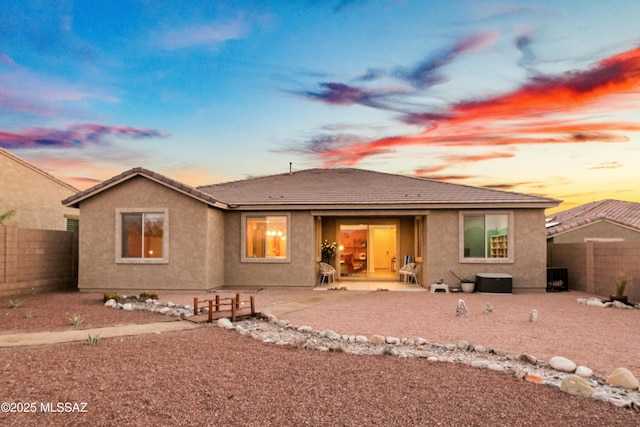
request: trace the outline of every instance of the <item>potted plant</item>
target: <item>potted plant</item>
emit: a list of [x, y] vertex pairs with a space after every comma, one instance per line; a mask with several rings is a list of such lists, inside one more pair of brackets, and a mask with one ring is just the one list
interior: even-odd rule
[[628, 281], [628, 277], [626, 273], [622, 272], [617, 275], [616, 280], [616, 286], [615, 295], [610, 296], [611, 301], [618, 301], [627, 304], [628, 302], [628, 298], [625, 293]]

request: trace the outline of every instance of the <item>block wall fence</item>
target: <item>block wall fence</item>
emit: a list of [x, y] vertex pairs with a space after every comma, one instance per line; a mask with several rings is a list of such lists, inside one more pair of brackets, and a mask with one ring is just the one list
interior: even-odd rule
[[606, 297], [615, 294], [616, 276], [623, 271], [629, 278], [626, 293], [630, 301], [640, 302], [640, 241], [604, 242], [597, 242], [592, 241], [581, 243], [549, 243], [547, 252], [548, 266], [558, 268], [568, 268], [569, 289], [581, 291], [600, 296]]
[[0, 296], [16, 295], [54, 290], [77, 288], [78, 250], [78, 231], [39, 230], [0, 225]]

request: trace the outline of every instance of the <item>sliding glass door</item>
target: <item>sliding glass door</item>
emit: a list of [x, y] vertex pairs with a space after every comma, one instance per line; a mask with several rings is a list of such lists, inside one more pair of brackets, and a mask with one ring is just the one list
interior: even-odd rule
[[386, 280], [396, 280], [397, 226], [393, 223], [368, 223], [340, 223], [339, 231], [340, 274], [342, 278]]

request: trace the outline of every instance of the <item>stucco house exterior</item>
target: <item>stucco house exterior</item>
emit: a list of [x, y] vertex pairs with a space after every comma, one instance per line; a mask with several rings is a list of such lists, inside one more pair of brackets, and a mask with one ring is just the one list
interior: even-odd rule
[[160, 290], [200, 291], [223, 287], [312, 287], [317, 283], [322, 241], [337, 242], [336, 254], [328, 261], [336, 268], [339, 281], [399, 281], [398, 270], [408, 255], [420, 265], [419, 280], [423, 285], [443, 279], [452, 282], [451, 269], [460, 277], [472, 278], [482, 272], [512, 274], [514, 291], [544, 291], [546, 284], [545, 208], [556, 207], [561, 201], [552, 198], [446, 183], [420, 178], [356, 169], [311, 169], [193, 188], [144, 168], [134, 168], [62, 201], [65, 206], [79, 208], [83, 219], [79, 247], [79, 289], [83, 291]]
[[66, 230], [77, 226], [79, 212], [77, 208], [63, 206], [59, 201], [78, 192], [79, 190], [4, 149], [0, 148], [0, 214], [16, 209], [16, 214], [4, 222], [5, 225], [27, 228], [53, 230]]
[[640, 203], [636, 202], [610, 199], [596, 201], [558, 212], [546, 218], [547, 238], [550, 243], [581, 243], [587, 241], [611, 242], [616, 241], [640, 241]]

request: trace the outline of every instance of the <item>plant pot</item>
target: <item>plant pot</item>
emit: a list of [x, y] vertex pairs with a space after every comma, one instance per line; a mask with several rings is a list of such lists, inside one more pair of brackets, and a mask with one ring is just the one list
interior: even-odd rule
[[614, 301], [618, 301], [625, 304], [628, 304], [628, 297], [626, 296], [619, 296], [621, 297], [615, 296], [611, 296], [609, 297], [612, 302]]
[[474, 282], [470, 282], [462, 281], [461, 284], [462, 291], [466, 293], [473, 293], [475, 289], [475, 284]]

